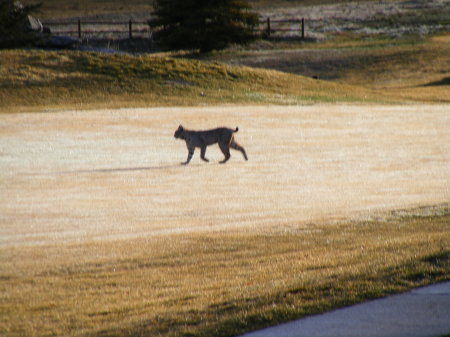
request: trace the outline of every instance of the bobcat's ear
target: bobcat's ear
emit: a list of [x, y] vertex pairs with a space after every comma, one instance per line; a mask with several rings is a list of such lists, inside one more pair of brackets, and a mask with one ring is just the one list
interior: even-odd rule
[[180, 124], [178, 129], [181, 130], [183, 130], [183, 126]]

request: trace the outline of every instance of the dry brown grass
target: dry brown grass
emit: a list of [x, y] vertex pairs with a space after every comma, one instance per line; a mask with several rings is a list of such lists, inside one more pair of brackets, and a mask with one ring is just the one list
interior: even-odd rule
[[339, 81], [344, 83], [379, 89], [383, 89], [394, 90], [399, 88], [403, 89], [417, 87], [422, 87], [449, 76], [450, 62], [448, 56], [450, 52], [450, 43], [444, 41], [448, 41], [448, 35], [444, 34], [424, 40], [419, 40], [414, 44], [409, 44], [379, 49], [365, 51], [348, 68], [343, 70]]
[[[448, 198], [448, 106], [381, 107], [353, 106], [319, 106], [311, 108], [299, 107], [222, 108], [119, 111], [3, 115], [0, 124], [0, 143], [2, 192], [0, 206], [0, 334], [7, 336], [230, 336], [256, 328], [442, 280], [449, 279], [450, 221]], [[324, 102], [448, 101], [448, 37], [440, 36], [416, 45], [391, 46], [383, 51], [377, 42], [348, 41], [340, 47], [351, 49], [352, 65], [340, 74], [340, 80], [353, 86], [329, 83], [277, 72], [159, 57], [134, 57], [62, 52], [58, 53], [7, 51], [0, 52], [0, 112], [79, 108], [176, 105], [255, 104], [298, 104]], [[190, 167], [182, 169], [176, 164], [186, 158], [186, 150], [171, 138], [175, 127], [187, 121], [188, 127], [203, 128], [219, 125], [240, 126], [239, 140], [246, 148], [251, 161], [244, 163], [236, 154], [227, 166], [199, 164], [197, 153]], [[397, 214], [387, 212], [394, 207], [441, 203], [435, 208], [422, 208]], [[211, 148], [206, 155], [214, 161], [219, 159], [218, 149]], [[317, 47], [333, 51], [340, 46], [333, 43]]]
[[[20, 114], [4, 114], [0, 121], [0, 179], [2, 186], [0, 201], [0, 332], [4, 336], [231, 336], [244, 331], [449, 278], [449, 223], [448, 187], [449, 119], [448, 106], [380, 106], [316, 105], [318, 106], [165, 108]], [[222, 156], [216, 146], [208, 149], [209, 164], [201, 162], [197, 152], [189, 167], [178, 165], [188, 156], [184, 144], [172, 138], [173, 133], [180, 122], [191, 128], [205, 128], [217, 125], [238, 125], [241, 129], [236, 136], [249, 153], [248, 163], [235, 153], [226, 165], [215, 164]], [[406, 208], [425, 204], [440, 204], [436, 207], [392, 213], [391, 209]]]
[[55, 109], [108, 108], [155, 106], [182, 106], [224, 104], [299, 104], [321, 102], [376, 102], [395, 101], [385, 95], [361, 88], [314, 80], [310, 78], [282, 73], [270, 70], [253, 69], [239, 66], [230, 66], [214, 62], [207, 63], [195, 60], [179, 59], [156, 55], [142, 55], [136, 56], [64, 51], [64, 52], [29, 51], [0, 51], [0, 112]]
[[444, 81], [450, 77], [450, 61], [448, 56], [450, 52], [448, 33], [423, 38], [414, 36], [397, 39], [383, 37], [362, 37], [350, 34], [342, 35], [324, 42], [313, 44], [288, 43], [282, 42], [272, 44], [273, 50], [234, 51], [219, 53], [208, 57], [223, 62], [277, 70], [311, 77], [313, 76], [338, 83], [360, 88], [365, 88], [388, 95], [393, 99], [406, 100], [416, 100], [424, 102], [450, 102], [446, 93], [449, 89], [449, 82]]
[[2, 296], [0, 330], [4, 336], [45, 336], [54, 335], [77, 336], [231, 336], [237, 333], [301, 316], [377, 297], [448, 278], [450, 272], [449, 253], [450, 218], [447, 211], [445, 216], [392, 218], [388, 221], [375, 221], [333, 224], [312, 224], [305, 228], [294, 225], [255, 232], [231, 231], [201, 234], [165, 235], [136, 240], [1, 249], [1, 272], [0, 287]]

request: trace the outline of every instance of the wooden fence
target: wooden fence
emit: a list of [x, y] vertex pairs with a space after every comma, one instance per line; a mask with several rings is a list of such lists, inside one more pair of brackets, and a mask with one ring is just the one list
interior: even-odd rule
[[[265, 37], [271, 37], [274, 33], [281, 32], [282, 34], [287, 32], [292, 33], [300, 33], [300, 38], [303, 39], [305, 38], [305, 18], [298, 19], [278, 20], [271, 20], [269, 16], [264, 23], [266, 24], [265, 28], [260, 29]], [[290, 27], [286, 28], [285, 27], [287, 23]], [[260, 27], [263, 22], [265, 21], [260, 21]], [[299, 26], [296, 29], [295, 26]]]
[[[71, 21], [53, 21], [51, 20], [43, 22], [43, 25], [50, 28], [51, 32], [55, 35], [65, 35], [77, 37], [80, 39], [85, 38], [109, 39], [140, 38], [151, 38], [151, 34], [152, 30], [147, 21], [136, 21], [131, 19], [128, 21], [122, 21], [84, 20], [78, 19]], [[305, 18], [297, 19], [273, 20], [269, 17], [266, 19], [260, 20], [259, 25], [256, 29], [265, 38], [269, 38], [274, 36], [293, 35], [303, 39], [305, 38]]]
[[43, 25], [50, 28], [53, 35], [65, 35], [77, 37], [80, 39], [85, 38], [96, 38], [101, 39], [105, 38], [114, 39], [122, 39], [127, 38], [132, 39], [136, 37], [145, 38], [151, 38], [151, 30], [147, 21], [136, 21], [131, 19], [127, 21], [85, 20], [78, 19], [73, 21], [44, 21]]

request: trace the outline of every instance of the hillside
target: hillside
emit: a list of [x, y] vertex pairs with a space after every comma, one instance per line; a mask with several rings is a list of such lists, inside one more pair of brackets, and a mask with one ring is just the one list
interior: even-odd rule
[[[270, 40], [260, 40], [248, 46], [231, 48], [201, 56], [183, 53], [169, 54], [158, 53], [136, 56], [121, 54], [112, 55], [76, 52], [0, 51], [0, 111], [24, 111], [36, 106], [38, 110], [70, 108], [165, 106], [172, 105], [249, 104], [305, 104], [323, 102], [448, 102], [450, 41], [448, 32], [450, 28], [448, 0], [424, 2], [383, 1], [333, 2], [325, 0], [313, 3], [308, 0], [270, 2], [263, 0], [255, 0], [250, 3], [264, 17], [269, 16], [275, 19], [306, 16], [307, 42], [291, 37], [272, 36]], [[151, 1], [135, 0], [120, 5], [116, 0], [102, 1], [46, 2], [40, 14], [43, 18], [54, 17], [105, 15], [112, 20], [138, 12], [146, 17], [151, 9]], [[120, 42], [103, 40], [115, 52], [121, 49]]]
[[257, 68], [270, 69], [310, 77], [315, 77], [332, 82], [361, 87], [407, 99], [430, 102], [449, 102], [448, 96], [450, 72], [450, 34], [443, 33], [424, 37], [407, 37], [399, 39], [376, 37], [363, 39], [352, 36], [341, 36], [333, 40], [304, 46], [298, 48], [278, 49], [226, 51], [203, 57], [204, 60], [214, 60], [230, 64], [238, 64]]
[[162, 55], [131, 56], [69, 51], [59, 52], [14, 50], [16, 51], [0, 51], [0, 111], [6, 112], [15, 111], [84, 108], [162, 106], [176, 105], [245, 104], [307, 104], [321, 102], [393, 102], [393, 98], [368, 89], [323, 81], [301, 76], [263, 69], [255, 69], [243, 66], [234, 66], [213, 62], [173, 58]]

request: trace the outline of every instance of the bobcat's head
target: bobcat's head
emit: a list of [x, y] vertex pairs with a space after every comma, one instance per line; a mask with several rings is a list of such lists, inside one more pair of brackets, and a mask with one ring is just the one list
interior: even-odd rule
[[175, 131], [174, 136], [176, 138], [181, 139], [185, 139], [185, 133], [184, 129], [182, 125], [180, 125], [178, 129]]

